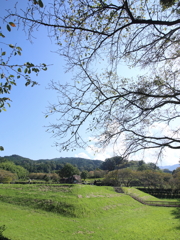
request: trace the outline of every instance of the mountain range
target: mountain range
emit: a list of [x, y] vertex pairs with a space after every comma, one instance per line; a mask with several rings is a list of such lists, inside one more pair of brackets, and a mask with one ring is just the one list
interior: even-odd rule
[[174, 165], [160, 166], [158, 167], [161, 169], [167, 169], [171, 171], [175, 170], [176, 168], [180, 167], [180, 164], [174, 164]]
[[46, 173], [53, 171], [60, 170], [66, 163], [70, 163], [75, 166], [79, 168], [79, 170], [83, 171], [84, 170], [91, 171], [96, 169], [99, 168], [103, 161], [99, 160], [92, 160], [83, 158], [69, 157], [63, 157], [50, 159], [46, 159], [32, 160], [28, 158], [23, 157], [13, 154], [15, 155], [0, 157], [0, 163], [4, 159], [14, 162], [17, 165], [19, 165], [23, 167], [29, 171], [30, 172], [48, 172]]
[[[0, 157], [0, 163], [4, 159], [14, 162], [16, 165], [20, 165], [26, 169], [30, 172], [45, 172], [47, 173], [53, 171], [60, 170], [66, 163], [70, 163], [75, 166], [79, 168], [80, 171], [86, 170], [88, 171], [92, 171], [98, 168], [101, 168], [104, 161], [98, 160], [92, 160], [83, 158], [73, 157], [64, 157], [49, 159], [44, 159], [34, 160], [27, 158], [14, 154], [15, 155]], [[176, 168], [180, 166], [179, 164], [175, 164], [173, 165], [159, 166], [160, 169], [167, 169], [171, 171], [175, 170]], [[136, 165], [136, 161], [131, 161], [128, 163], [134, 162]]]

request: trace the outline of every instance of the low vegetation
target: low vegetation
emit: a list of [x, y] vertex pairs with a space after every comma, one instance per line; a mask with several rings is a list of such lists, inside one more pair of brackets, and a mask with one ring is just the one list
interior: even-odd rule
[[[0, 222], [0, 226], [4, 224], [7, 228], [4, 234], [7, 238], [14, 240], [29, 240], [34, 239], [38, 240], [47, 239], [98, 239], [139, 239], [159, 239], [163, 240], [179, 239], [179, 234], [180, 224], [178, 212], [175, 208], [153, 207], [144, 205], [136, 201], [129, 196], [125, 194], [116, 193], [112, 187], [99, 187], [92, 185], [31, 185], [8, 185], [2, 184], [0, 187], [0, 211], [1, 215]], [[129, 191], [128, 187], [125, 191]]]

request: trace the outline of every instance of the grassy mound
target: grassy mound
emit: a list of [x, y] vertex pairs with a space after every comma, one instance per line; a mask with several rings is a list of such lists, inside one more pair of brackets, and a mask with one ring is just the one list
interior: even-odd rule
[[114, 209], [114, 211], [123, 204], [128, 196], [114, 192], [114, 189], [110, 187], [100, 187], [89, 185], [22, 185], [3, 185], [1, 188], [0, 200], [4, 202], [13, 204], [15, 205], [29, 207], [35, 209], [39, 209], [60, 214], [64, 216], [71, 217], [84, 217], [88, 216], [93, 217], [103, 214], [104, 210], [108, 211], [108, 209]]
[[[63, 239], [70, 240], [81, 240], [88, 239], [98, 240], [100, 239], [117, 240], [121, 239], [126, 240], [132, 240], [136, 239], [141, 240], [170, 240], [179, 239], [180, 227], [180, 217], [179, 210], [174, 208], [154, 207], [144, 205], [136, 201], [127, 195], [116, 193], [112, 187], [102, 187], [82, 185], [70, 185], [66, 186], [58, 185], [41, 185], [37, 186], [33, 185], [0, 185], [0, 225], [6, 225], [7, 227], [4, 236], [10, 239], [17, 240], [29, 240], [33, 239], [40, 240], [44, 239], [49, 240]], [[138, 194], [145, 194], [140, 192]]]

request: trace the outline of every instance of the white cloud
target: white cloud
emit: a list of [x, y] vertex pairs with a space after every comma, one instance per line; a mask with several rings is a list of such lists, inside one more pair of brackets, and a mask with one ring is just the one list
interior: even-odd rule
[[90, 158], [86, 153], [82, 152], [81, 153], [75, 154], [75, 157], [83, 158], [90, 159]]
[[171, 126], [166, 124], [167, 123], [155, 123], [151, 125], [149, 129], [149, 134], [152, 136], [159, 136], [157, 137], [163, 136], [165, 136], [177, 138], [179, 137], [179, 135], [177, 131], [176, 133], [177, 127], [176, 125], [172, 126], [171, 124]]
[[[76, 154], [76, 157], [81, 157], [89, 159], [96, 159], [104, 161], [107, 157], [108, 158], [119, 155], [125, 150], [125, 136], [124, 134], [115, 146], [111, 145], [108, 146], [104, 149], [97, 147], [96, 144], [98, 142], [96, 138], [90, 138], [91, 142], [92, 143], [90, 147], [85, 149], [86, 150], [78, 154]], [[168, 148], [164, 151], [163, 159], [158, 161], [158, 165], [160, 166], [164, 166], [169, 165], [178, 164], [180, 159], [180, 150], [176, 150]], [[147, 149], [146, 151], [142, 151], [130, 156], [129, 160], [144, 160], [147, 164], [148, 162], [157, 163], [158, 149]], [[167, 124], [163, 123], [154, 123], [149, 129], [149, 134], [151, 135], [162, 136], [171, 136], [174, 134], [171, 128]]]
[[87, 156], [86, 158], [102, 160], [103, 161], [107, 158], [108, 158], [119, 155], [124, 152], [125, 147], [124, 141], [125, 142], [124, 134], [119, 140], [118, 142], [119, 143], [114, 146], [111, 144], [104, 149], [96, 146], [96, 143], [99, 141], [95, 138], [90, 138], [92, 145], [91, 143], [90, 147], [86, 148], [85, 151], [78, 154], [75, 156], [81, 156], [81, 157], [86, 155]]
[[145, 151], [143, 152], [145, 153], [140, 152], [135, 155], [131, 157], [131, 159], [136, 160], [143, 160], [147, 163], [151, 162], [153, 163], [157, 163], [157, 164], [158, 166], [162, 166], [178, 164], [180, 159], [180, 150], [176, 150], [168, 148], [167, 148], [164, 153], [161, 159], [158, 160], [158, 163], [157, 160], [158, 150], [153, 149], [149, 149]]

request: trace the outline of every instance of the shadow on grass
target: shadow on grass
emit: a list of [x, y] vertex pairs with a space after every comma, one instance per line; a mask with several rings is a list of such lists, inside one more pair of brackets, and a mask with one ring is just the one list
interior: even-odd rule
[[[175, 219], [180, 219], [180, 208], [178, 207], [174, 208], [172, 211], [172, 215], [174, 215]], [[177, 201], [179, 204], [179, 205], [180, 206], [180, 204], [180, 199], [177, 199]]]
[[10, 239], [3, 236], [3, 232], [6, 230], [6, 226], [5, 225], [1, 225], [3, 226], [0, 226], [0, 240], [10, 240]]
[[10, 240], [10, 239], [3, 236], [0, 236], [0, 240]]
[[[67, 217], [77, 217], [77, 215], [75, 212], [75, 207], [73, 203], [59, 202], [54, 201], [46, 199], [32, 199], [28, 198], [12, 197], [2, 197], [1, 195], [1, 201], [15, 205], [23, 206], [35, 209], [40, 209], [49, 212], [60, 214]], [[1, 240], [1, 237], [0, 239]]]
[[[180, 221], [180, 207], [177, 207], [172, 210], [172, 215], [176, 218], [174, 219], [179, 219]], [[180, 226], [179, 226], [175, 228], [178, 230], [180, 230]], [[180, 203], [180, 199], [178, 199], [179, 205]]]

